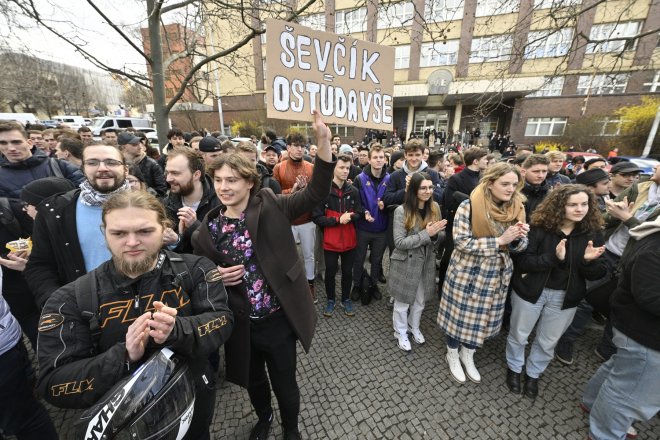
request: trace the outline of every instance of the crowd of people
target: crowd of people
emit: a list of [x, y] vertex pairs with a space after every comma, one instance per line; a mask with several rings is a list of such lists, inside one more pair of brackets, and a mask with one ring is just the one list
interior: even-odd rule
[[535, 400], [543, 374], [552, 360], [571, 365], [574, 345], [592, 319], [602, 322], [603, 335], [594, 351], [604, 362], [585, 387], [581, 407], [589, 416], [589, 437], [595, 440], [635, 437], [634, 421], [651, 419], [660, 410], [660, 294], [653, 281], [660, 258], [660, 167], [646, 180], [634, 163], [620, 162], [610, 168], [605, 158], [595, 158], [569, 169], [562, 151], [539, 153], [525, 147], [494, 153], [478, 146], [448, 149], [431, 147], [426, 139], [410, 139], [404, 146], [342, 142], [315, 113], [315, 143], [297, 132], [282, 138], [268, 129], [260, 140], [234, 142], [217, 136], [171, 130], [161, 156], [140, 132], [109, 129], [95, 142], [88, 128], [38, 131], [8, 121], [0, 124], [0, 235], [9, 252], [0, 257], [2, 288], [0, 303], [0, 388], [0, 433], [26, 438], [54, 439], [58, 436], [46, 410], [33, 393], [35, 378], [22, 335], [28, 339], [39, 360], [38, 392], [48, 403], [65, 408], [92, 408], [115, 386], [165, 347], [190, 367], [190, 387], [195, 389], [194, 410], [185, 439], [210, 438], [221, 347], [225, 350], [224, 378], [246, 388], [257, 418], [249, 439], [267, 439], [274, 416], [270, 390], [277, 397], [285, 440], [302, 438], [298, 426], [301, 398], [296, 379], [297, 341], [309, 352], [318, 318], [316, 283], [325, 283], [321, 319], [332, 319], [337, 307], [352, 320], [379, 299], [391, 309], [395, 346], [407, 353], [427, 341], [419, 326], [424, 309], [437, 310], [437, 326], [446, 339], [446, 376], [459, 383], [482, 381], [475, 353], [494, 336], [507, 331], [505, 389]]

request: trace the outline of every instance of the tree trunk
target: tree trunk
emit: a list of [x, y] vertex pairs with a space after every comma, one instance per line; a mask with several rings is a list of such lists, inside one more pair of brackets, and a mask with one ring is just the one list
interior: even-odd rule
[[149, 37], [151, 50], [151, 57], [152, 61], [151, 65], [152, 81], [153, 88], [152, 92], [153, 96], [154, 114], [159, 144], [162, 148], [167, 144], [167, 133], [169, 129], [168, 113], [166, 109], [165, 94], [164, 72], [162, 46], [162, 41], [160, 23], [160, 13], [153, 13], [155, 6], [155, 0], [147, 0], [147, 6]]

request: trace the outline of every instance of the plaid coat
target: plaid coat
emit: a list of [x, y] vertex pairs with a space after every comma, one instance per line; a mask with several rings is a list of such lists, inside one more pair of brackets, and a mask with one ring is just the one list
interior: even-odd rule
[[[501, 327], [507, 293], [513, 270], [513, 262], [508, 252], [504, 252], [497, 246], [496, 237], [475, 238], [471, 235], [470, 214], [470, 200], [464, 200], [456, 212], [453, 229], [453, 236], [455, 244], [443, 286], [437, 321], [441, 329], [449, 336], [469, 345], [482, 346], [484, 340], [497, 334]], [[521, 252], [527, 247], [527, 237], [508, 247], [510, 252]], [[501, 224], [502, 233], [510, 225]]]
[[430, 302], [435, 296], [435, 288], [436, 284], [435, 277], [436, 273], [435, 262], [438, 244], [444, 241], [444, 231], [439, 232], [435, 237], [431, 238], [425, 229], [420, 230], [417, 226], [407, 232], [404, 226], [404, 208], [401, 204], [394, 212], [393, 227], [393, 236], [396, 247], [390, 257], [390, 269], [388, 279], [388, 292], [398, 301], [410, 305], [414, 303], [417, 289], [421, 281], [424, 285], [425, 300]]

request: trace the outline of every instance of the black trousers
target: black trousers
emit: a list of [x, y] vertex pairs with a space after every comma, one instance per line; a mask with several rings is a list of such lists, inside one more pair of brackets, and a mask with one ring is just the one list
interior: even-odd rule
[[272, 415], [271, 394], [271, 387], [278, 401], [281, 414], [282, 425], [284, 429], [297, 429], [300, 406], [300, 394], [296, 379], [296, 337], [283, 311], [281, 310], [261, 319], [251, 321], [250, 330], [250, 364], [248, 392], [252, 404], [260, 420], [267, 419]]
[[20, 440], [58, 440], [58, 435], [52, 422], [45, 408], [35, 397], [32, 384], [29, 375], [32, 370], [26, 349], [21, 341], [11, 349], [0, 356], [0, 412], [0, 431], [5, 434], [14, 435]]
[[189, 429], [183, 440], [210, 440], [210, 425], [212, 424], [215, 411], [217, 372], [210, 362], [204, 362], [203, 366], [200, 366], [199, 371], [195, 368], [193, 373], [195, 378], [195, 401], [193, 417]]
[[328, 300], [335, 300], [335, 279], [338, 269], [340, 256], [341, 258], [341, 278], [342, 300], [348, 300], [352, 283], [353, 268], [355, 259], [355, 249], [343, 252], [336, 252], [324, 250], [324, 256], [326, 265], [325, 278], [325, 287]]
[[383, 231], [377, 233], [358, 230], [357, 235], [357, 244], [355, 258], [355, 262], [353, 268], [353, 280], [355, 285], [360, 285], [364, 272], [364, 263], [368, 248], [371, 247], [370, 259], [371, 271], [370, 275], [371, 285], [377, 285], [380, 276], [382, 272], [382, 261], [387, 244], [387, 231]]

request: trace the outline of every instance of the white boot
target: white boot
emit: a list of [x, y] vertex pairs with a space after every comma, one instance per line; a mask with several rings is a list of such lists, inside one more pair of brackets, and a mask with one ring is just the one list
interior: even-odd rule
[[460, 352], [459, 357], [461, 361], [465, 367], [465, 371], [468, 377], [472, 382], [477, 383], [481, 383], [481, 377], [474, 363], [473, 357], [476, 349], [468, 349], [462, 345]]
[[462, 367], [460, 362], [459, 357], [458, 349], [452, 349], [448, 347], [447, 352], [446, 358], [450, 369], [450, 372], [453, 378], [460, 383], [465, 383], [466, 379], [465, 374]]

